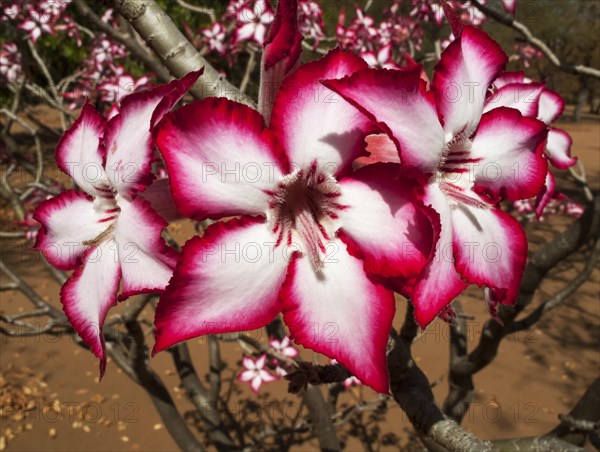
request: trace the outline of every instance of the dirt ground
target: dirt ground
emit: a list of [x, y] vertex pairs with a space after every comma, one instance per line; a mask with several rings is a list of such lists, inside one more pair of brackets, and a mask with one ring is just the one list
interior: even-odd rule
[[[109, 361], [106, 375], [102, 382], [98, 381], [98, 363], [92, 354], [77, 346], [72, 337], [7, 338], [0, 335], [0, 408], [3, 416], [0, 431], [6, 451], [136, 451], [171, 451], [177, 449], [146, 394]], [[572, 296], [531, 329], [514, 335], [503, 341], [497, 359], [475, 377], [476, 397], [464, 421], [463, 426], [483, 439], [536, 435], [552, 429], [557, 423], [558, 413], [567, 413], [600, 371], [600, 268], [596, 267], [591, 278]], [[343, 435], [346, 450], [406, 450], [413, 429], [399, 407], [390, 404], [391, 408], [382, 419], [370, 417], [367, 411], [361, 418], [364, 422], [345, 426]], [[434, 392], [440, 404], [447, 393], [448, 326], [437, 319], [417, 340], [414, 350], [416, 361], [435, 385]], [[559, 123], [574, 139], [573, 152], [585, 165], [591, 186], [598, 188], [600, 176], [600, 119], [588, 117], [581, 123]], [[27, 280], [30, 285], [54, 305], [59, 306], [59, 288], [48, 278], [36, 253], [2, 242], [2, 257]], [[298, 408], [300, 400], [287, 395], [285, 382], [279, 381], [263, 387], [259, 400], [245, 387], [233, 399], [241, 401], [254, 400], [260, 407], [273, 398], [289, 409], [285, 415], [292, 418]], [[194, 424], [191, 407], [177, 383], [168, 354], [162, 353], [152, 359], [152, 365], [160, 375], [183, 412], [187, 412], [190, 424]], [[480, 329], [488, 317], [479, 289], [471, 288], [463, 298], [463, 308], [473, 318], [468, 323], [468, 338], [472, 347], [478, 338]], [[557, 216], [544, 223], [531, 224], [528, 229], [533, 249], [568, 226], [571, 219]], [[536, 298], [535, 305], [561, 288], [582, 268], [584, 262], [575, 262], [548, 278]], [[1, 292], [0, 313], [13, 314], [30, 307], [17, 292]], [[197, 370], [203, 377], [208, 371], [205, 340], [198, 339], [189, 342]], [[244, 351], [234, 343], [223, 346], [223, 357], [230, 367], [237, 368]], [[378, 397], [370, 389], [355, 388], [342, 396], [339, 410], [359, 396], [369, 401]], [[179, 242], [185, 240], [193, 231], [188, 223], [170, 225], [170, 231]], [[559, 187], [568, 193], [573, 193], [573, 184], [565, 172], [559, 175]], [[241, 403], [233, 404], [233, 415], [246, 415], [249, 422], [261, 423], [245, 412]], [[318, 450], [315, 441], [293, 448], [300, 451]], [[224, 392], [228, 389], [235, 374], [231, 371], [224, 373]], [[405, 302], [399, 301], [396, 321], [398, 325], [403, 318]], [[20, 415], [14, 416], [14, 404], [27, 407]], [[257, 332], [253, 335], [266, 342], [265, 333]], [[108, 315], [115, 316], [123, 308], [122, 304]], [[313, 354], [304, 350], [303, 355], [311, 360]], [[151, 312], [145, 312], [145, 318], [151, 323]]]

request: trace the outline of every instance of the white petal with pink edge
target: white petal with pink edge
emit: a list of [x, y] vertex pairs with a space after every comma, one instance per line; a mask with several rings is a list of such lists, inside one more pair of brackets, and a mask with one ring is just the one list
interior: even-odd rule
[[548, 165], [542, 155], [544, 141], [547, 135], [547, 129], [544, 123], [536, 119], [523, 117], [518, 110], [504, 107], [499, 107], [488, 112], [482, 118], [470, 150], [470, 157], [480, 161], [473, 168], [474, 188], [477, 192], [486, 194], [496, 201], [503, 199], [515, 200], [531, 198], [537, 194], [543, 185]]
[[78, 334], [100, 360], [100, 377], [104, 374], [106, 359], [102, 328], [108, 310], [117, 303], [116, 294], [119, 286], [120, 270], [117, 247], [114, 241], [108, 240], [103, 242], [88, 252], [85, 257], [83, 267], [76, 270], [68, 281], [63, 285], [60, 296], [66, 316]]
[[536, 215], [538, 219], [543, 215], [543, 212], [546, 206], [553, 197], [555, 193], [555, 179], [551, 171], [548, 170], [544, 186], [538, 194], [536, 198]]
[[287, 165], [272, 134], [266, 129], [259, 113], [243, 105], [224, 99], [213, 98], [191, 103], [166, 116], [159, 126], [156, 139], [159, 149], [165, 160], [169, 175], [171, 190], [178, 208], [184, 215], [199, 220], [246, 214], [257, 214], [265, 212], [268, 207], [268, 191], [274, 188], [283, 175]]
[[439, 214], [440, 223], [436, 225], [439, 229], [439, 238], [436, 244], [435, 254], [420, 275], [415, 283], [411, 300], [414, 306], [415, 319], [423, 329], [434, 320], [443, 309], [451, 303], [467, 286], [461, 279], [456, 270], [452, 249], [453, 242], [452, 235], [452, 229], [451, 208], [448, 200], [437, 184], [431, 184], [424, 187], [423, 203], [432, 207]]
[[191, 73], [179, 80], [175, 80], [166, 85], [162, 85], [154, 89], [129, 95], [123, 99], [118, 114], [109, 121], [106, 127], [106, 172], [113, 185], [122, 196], [132, 197], [139, 191], [151, 183], [153, 178], [150, 166], [153, 149], [152, 144], [151, 129], [171, 107], [175, 105], [200, 75], [199, 71]]
[[395, 164], [375, 164], [363, 168], [351, 176], [340, 180], [341, 194], [339, 203], [347, 207], [339, 212], [340, 223], [343, 233], [343, 240], [350, 239], [350, 243], [358, 247], [357, 252], [364, 261], [366, 271], [384, 276], [415, 277], [420, 273], [431, 255], [434, 237], [434, 233], [430, 222], [413, 201], [412, 188], [400, 180], [400, 167]]
[[529, 84], [521, 83], [511, 84], [506, 85], [494, 92], [494, 94], [486, 99], [483, 114], [495, 108], [502, 107], [514, 108], [520, 111], [523, 116], [532, 117], [534, 118], [538, 116], [538, 110], [540, 99], [544, 90], [544, 83], [531, 83]]
[[484, 102], [490, 84], [500, 73], [509, 60], [498, 44], [482, 31], [469, 26], [464, 26], [461, 37], [452, 42], [443, 52], [440, 60], [435, 67], [432, 87], [435, 92], [439, 113], [442, 117], [446, 134], [447, 141], [459, 134], [468, 137], [475, 131], [483, 110]]
[[294, 259], [289, 271], [282, 293], [284, 320], [295, 342], [337, 360], [345, 366], [362, 381], [381, 393], [388, 393], [388, 380], [385, 350], [395, 310], [393, 294], [372, 281], [364, 272], [362, 262], [349, 254], [344, 243], [335, 239], [331, 244], [331, 252], [322, 271], [316, 272], [310, 260], [305, 256]]
[[34, 214], [34, 218], [43, 225], [37, 236], [36, 247], [52, 265], [59, 269], [66, 270], [73, 269], [79, 265], [84, 253], [90, 247], [83, 242], [91, 241], [100, 235], [110, 224], [102, 220], [107, 217], [102, 211], [96, 208], [93, 200], [84, 193], [69, 190], [39, 205]]
[[570, 135], [564, 131], [560, 129], [551, 128], [549, 131], [546, 146], [545, 153], [552, 165], [559, 169], [566, 169], [572, 166], [576, 163], [577, 159], [576, 157], [571, 157], [570, 153], [572, 142]]
[[118, 204], [121, 210], [117, 219], [114, 235], [114, 239], [118, 246], [123, 282], [123, 289], [118, 299], [122, 300], [136, 294], [161, 291], [165, 288], [171, 277], [177, 261], [178, 256], [177, 252], [166, 244], [160, 233], [168, 224], [151, 208], [149, 203], [138, 196], [134, 201], [130, 202], [122, 198], [118, 199]]
[[382, 127], [399, 146], [400, 150], [400, 158], [405, 168], [426, 173], [434, 172], [441, 157], [444, 146], [444, 133], [434, 106], [429, 100], [423, 90], [420, 75], [422, 67], [418, 66], [409, 70], [387, 70], [367, 69], [340, 80], [329, 80], [323, 83], [338, 93]]
[[275, 248], [276, 239], [264, 221], [259, 218], [232, 219], [226, 223], [218, 223], [209, 227], [203, 237], [195, 237], [184, 245], [183, 253], [170, 283], [160, 299], [155, 316], [155, 327], [156, 342], [154, 354], [174, 344], [200, 335], [249, 330], [264, 326], [274, 319], [281, 309], [278, 296], [285, 277], [292, 253], [288, 256], [281, 247]]
[[101, 148], [101, 142], [104, 132], [106, 121], [91, 105], [86, 103], [83, 107], [80, 115], [68, 130], [63, 134], [56, 148], [56, 160], [60, 169], [73, 178], [75, 184], [89, 194], [94, 195], [100, 193], [96, 187], [102, 188], [108, 184], [108, 179], [104, 169], [103, 160], [104, 152]]
[[344, 174], [364, 149], [364, 138], [373, 128], [370, 121], [350, 104], [321, 84], [320, 80], [344, 77], [367, 67], [366, 63], [355, 55], [335, 49], [319, 60], [305, 64], [286, 77], [275, 100], [271, 117], [270, 124], [285, 150], [290, 162], [295, 169], [309, 167], [315, 159], [320, 169], [334, 175]]
[[549, 125], [559, 117], [564, 112], [565, 103], [561, 96], [556, 92], [549, 90], [544, 90], [539, 99], [539, 104], [538, 119]]
[[506, 304], [512, 304], [516, 298], [527, 258], [527, 240], [523, 229], [516, 219], [496, 207], [488, 208], [480, 208], [463, 204], [452, 210], [454, 253], [456, 261], [456, 268], [465, 279], [474, 284], [493, 288], [495, 293], [502, 294], [499, 302]]

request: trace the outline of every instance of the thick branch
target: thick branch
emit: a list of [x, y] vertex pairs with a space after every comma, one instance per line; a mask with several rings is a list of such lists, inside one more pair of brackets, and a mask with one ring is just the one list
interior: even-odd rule
[[153, 72], [157, 75], [158, 79], [165, 83], [169, 82], [171, 79], [169, 72], [153, 55], [149, 53], [134, 40], [129, 38], [116, 30], [109, 24], [102, 21], [100, 17], [88, 6], [85, 0], [74, 0], [73, 3], [80, 15], [94, 25], [94, 27], [107, 35], [111, 38], [127, 47], [134, 58], [135, 58], [145, 65], [147, 69]]
[[584, 445], [588, 432], [583, 429], [576, 429], [577, 422], [584, 422], [597, 423], [600, 419], [600, 378], [597, 378], [590, 386], [569, 414], [569, 416], [564, 418], [560, 424], [547, 435], [556, 437], [575, 445], [582, 446]]
[[185, 421], [177, 409], [174, 402], [164, 384], [158, 376], [148, 367], [146, 357], [146, 350], [143, 331], [137, 321], [133, 321], [126, 324], [127, 329], [133, 340], [131, 347], [129, 360], [134, 373], [140, 385], [146, 390], [166, 427], [181, 450], [187, 451], [202, 452], [204, 449], [189, 429]]
[[174, 77], [179, 78], [204, 66], [204, 74], [190, 91], [193, 96], [200, 99], [212, 96], [225, 97], [254, 107], [254, 102], [232, 85], [212, 66], [202, 57], [167, 15], [154, 0], [112, 0], [116, 10], [129, 22], [152, 49]]
[[600, 79], [600, 70], [582, 65], [569, 65], [561, 61], [558, 57], [548, 46], [545, 42], [535, 36], [526, 26], [507, 14], [501, 12], [489, 6], [483, 4], [477, 0], [472, 0], [471, 3], [487, 16], [492, 18], [502, 24], [515, 30], [521, 34], [527, 42], [540, 51], [550, 60], [552, 64], [561, 70], [568, 73], [588, 75]]

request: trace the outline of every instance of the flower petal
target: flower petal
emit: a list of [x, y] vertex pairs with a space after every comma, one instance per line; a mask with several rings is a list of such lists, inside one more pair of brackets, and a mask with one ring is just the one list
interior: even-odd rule
[[387, 134], [373, 134], [368, 136], [364, 139], [367, 144], [366, 150], [370, 155], [365, 157], [360, 157], [354, 162], [353, 167], [357, 169], [363, 166], [379, 162], [400, 163], [399, 151], [398, 150], [395, 143], [391, 140]]
[[490, 111], [483, 116], [476, 134], [473, 140], [470, 152], [470, 158], [479, 159], [479, 163], [474, 166], [474, 187], [475, 191], [489, 195], [494, 200], [505, 199], [514, 200], [531, 198], [536, 195], [544, 184], [547, 168], [547, 164], [542, 155], [544, 142], [547, 134], [547, 129], [544, 123], [536, 119], [523, 117], [519, 111], [511, 108], [500, 107]]
[[277, 6], [275, 17], [266, 39], [261, 64], [262, 68], [260, 80], [259, 99], [259, 110], [268, 124], [276, 94], [279, 90], [284, 77], [294, 68], [301, 55], [303, 38], [298, 28], [298, 0], [280, 0]]
[[253, 370], [246, 370], [242, 372], [241, 372], [238, 378], [239, 381], [246, 382], [251, 380], [256, 376], [256, 372]]
[[551, 171], [548, 171], [546, 177], [544, 186], [538, 194], [536, 198], [536, 209], [535, 209], [538, 220], [543, 214], [544, 209], [555, 193], [555, 180], [553, 175]]
[[549, 125], [559, 117], [563, 112], [565, 107], [565, 103], [562, 97], [556, 92], [549, 90], [544, 90], [539, 99], [539, 104], [538, 119]]
[[89, 247], [85, 246], [83, 242], [92, 240], [99, 236], [107, 227], [106, 223], [101, 221], [104, 217], [101, 211], [95, 209], [93, 200], [84, 193], [68, 190], [51, 199], [44, 202], [38, 206], [34, 214], [34, 219], [41, 223], [43, 227], [38, 231], [37, 241], [35, 246], [54, 267], [63, 270], [70, 270], [75, 268], [79, 265], [84, 253]]
[[150, 206], [148, 202], [139, 197], [131, 202], [121, 198], [118, 203], [121, 210], [116, 222], [115, 235], [115, 240], [118, 245], [123, 281], [123, 289], [118, 300], [123, 300], [135, 294], [163, 291], [171, 277], [177, 261], [178, 253], [172, 248], [167, 245], [161, 235], [162, 231], [167, 225], [166, 221], [159, 216]]
[[118, 114], [107, 123], [105, 136], [106, 142], [106, 170], [111, 183], [121, 195], [131, 197], [144, 187], [150, 184], [153, 178], [151, 171], [151, 158], [153, 150], [151, 129], [162, 117], [169, 110], [179, 101], [200, 75], [201, 71], [196, 71], [189, 74], [182, 78], [148, 91], [130, 94], [123, 99]]
[[78, 268], [62, 287], [60, 296], [64, 311], [69, 321], [82, 339], [100, 360], [100, 377], [103, 376], [106, 364], [106, 359], [103, 334], [102, 329], [108, 310], [117, 303], [116, 296], [121, 275], [116, 244], [111, 240], [107, 240], [86, 253], [84, 260], [83, 267]]
[[493, 86], [495, 89], [499, 89], [506, 85], [516, 83], [526, 83], [524, 71], [518, 71], [516, 72], [504, 72], [499, 75], [493, 82]]
[[436, 244], [435, 254], [416, 281], [413, 290], [411, 300], [414, 306], [415, 319], [423, 329], [437, 317], [467, 286], [461, 279], [456, 270], [452, 249], [453, 241], [451, 210], [445, 195], [440, 190], [437, 184], [431, 184], [424, 187], [423, 202], [433, 208], [439, 215], [440, 223], [433, 223], [433, 226], [438, 228], [438, 234], [439, 238]]
[[96, 111], [90, 104], [86, 103], [82, 109], [80, 115], [68, 130], [62, 136], [56, 148], [56, 159], [58, 167], [72, 178], [77, 186], [90, 195], [95, 195], [99, 193], [96, 186], [101, 188], [109, 182], [104, 169], [103, 161], [104, 153], [100, 145], [106, 122], [105, 118]]
[[534, 118], [538, 117], [538, 111], [541, 97], [544, 91], [544, 83], [516, 83], [506, 85], [496, 91], [486, 100], [483, 113], [499, 107], [505, 107], [514, 108], [520, 111], [523, 116]]
[[516, 299], [527, 258], [527, 239], [523, 229], [516, 219], [498, 208], [485, 209], [466, 205], [461, 205], [452, 210], [453, 235], [454, 241], [454, 254], [456, 261], [456, 267], [460, 274], [470, 282], [478, 285], [492, 288], [496, 294], [501, 294], [500, 302], [506, 304], [512, 304]]
[[301, 45], [303, 38], [298, 29], [298, 0], [281, 0], [278, 4], [274, 19], [265, 42], [263, 60], [264, 69], [268, 70], [280, 61], [284, 60], [286, 64], [286, 72], [291, 69], [299, 58], [302, 50]]
[[481, 116], [487, 91], [492, 81], [496, 78], [507, 63], [509, 59], [497, 43], [482, 31], [470, 26], [465, 26], [461, 37], [452, 42], [442, 53], [441, 58], [435, 67], [432, 85], [436, 95], [438, 111], [443, 118], [447, 139], [462, 134], [469, 136], [474, 132]]
[[549, 131], [545, 151], [546, 155], [554, 167], [561, 169], [566, 169], [574, 165], [577, 161], [577, 157], [571, 157], [570, 152], [572, 140], [569, 134], [560, 129], [551, 128]]
[[339, 202], [347, 208], [340, 211], [339, 216], [343, 240], [358, 247], [355, 252], [364, 260], [365, 271], [384, 276], [415, 277], [422, 271], [432, 252], [434, 233], [430, 222], [413, 201], [412, 188], [399, 179], [400, 170], [397, 164], [375, 164], [363, 168], [351, 176], [339, 181], [342, 195]]
[[399, 146], [401, 160], [404, 167], [411, 170], [415, 169], [426, 174], [435, 171], [444, 147], [444, 134], [434, 106], [425, 95], [420, 76], [421, 66], [405, 70], [367, 69], [340, 80], [328, 80], [323, 83], [346, 99], [370, 118], [378, 123]]
[[157, 145], [166, 162], [172, 192], [178, 209], [185, 215], [200, 221], [208, 217], [215, 218], [245, 214], [262, 214], [268, 207], [268, 191], [279, 181], [287, 166], [271, 132], [264, 127], [263, 120], [259, 113], [241, 104], [220, 98], [213, 98], [191, 103], [166, 116], [160, 125], [157, 134]]
[[335, 49], [320, 59], [303, 65], [286, 77], [275, 100], [270, 125], [280, 140], [294, 169], [309, 167], [315, 159], [320, 169], [335, 175], [343, 174], [364, 149], [364, 138], [373, 128], [370, 121], [353, 107], [321, 84], [319, 80], [344, 77], [366, 67], [366, 63], [355, 55]]
[[344, 244], [338, 239], [329, 244], [333, 249], [322, 271], [316, 273], [310, 260], [306, 257], [297, 257], [290, 266], [287, 279], [281, 293], [283, 304], [284, 320], [295, 342], [339, 361], [364, 382], [377, 391], [383, 393], [388, 393], [388, 376], [385, 350], [395, 310], [393, 294], [372, 281], [364, 272], [362, 262], [349, 254]]
[[174, 344], [200, 335], [249, 330], [264, 326], [274, 319], [281, 310], [277, 295], [284, 280], [289, 263], [281, 247], [274, 248], [276, 238], [261, 218], [244, 218], [211, 225], [202, 238], [196, 237], [187, 242], [170, 284], [161, 297], [156, 311], [155, 324], [156, 343], [154, 354]]

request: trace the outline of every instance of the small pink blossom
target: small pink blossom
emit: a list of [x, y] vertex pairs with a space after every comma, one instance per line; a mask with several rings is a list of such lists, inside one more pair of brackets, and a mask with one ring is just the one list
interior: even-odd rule
[[0, 79], [5, 78], [10, 83], [15, 82], [22, 74], [21, 58], [15, 43], [4, 43], [0, 48]]
[[238, 27], [234, 34], [236, 42], [242, 42], [252, 40], [261, 45], [264, 43], [268, 27], [272, 22], [274, 18], [273, 10], [270, 4], [264, 0], [258, 0], [253, 3], [247, 3], [238, 13], [236, 18], [238, 23]]
[[259, 390], [263, 383], [268, 383], [276, 380], [276, 378], [265, 369], [266, 360], [267, 356], [264, 354], [255, 360], [249, 357], [244, 357], [242, 361], [244, 369], [239, 375], [238, 380], [244, 382], [250, 382], [250, 386], [253, 391], [258, 394]]
[[18, 28], [25, 30], [29, 35], [30, 39], [35, 43], [40, 36], [44, 33], [53, 34], [53, 30], [48, 23], [52, 17], [49, 14], [41, 13], [35, 10], [29, 10], [29, 18], [19, 25]]
[[298, 356], [299, 352], [295, 347], [291, 345], [291, 342], [289, 336], [285, 336], [281, 341], [277, 339], [273, 338], [270, 341], [270, 346], [279, 353], [290, 358], [294, 358]]
[[224, 27], [220, 23], [216, 22], [210, 27], [201, 31], [201, 33], [205, 39], [203, 39], [207, 44], [211, 51], [215, 51], [223, 56], [226, 53], [227, 47], [225, 43], [226, 35], [226, 31]]

